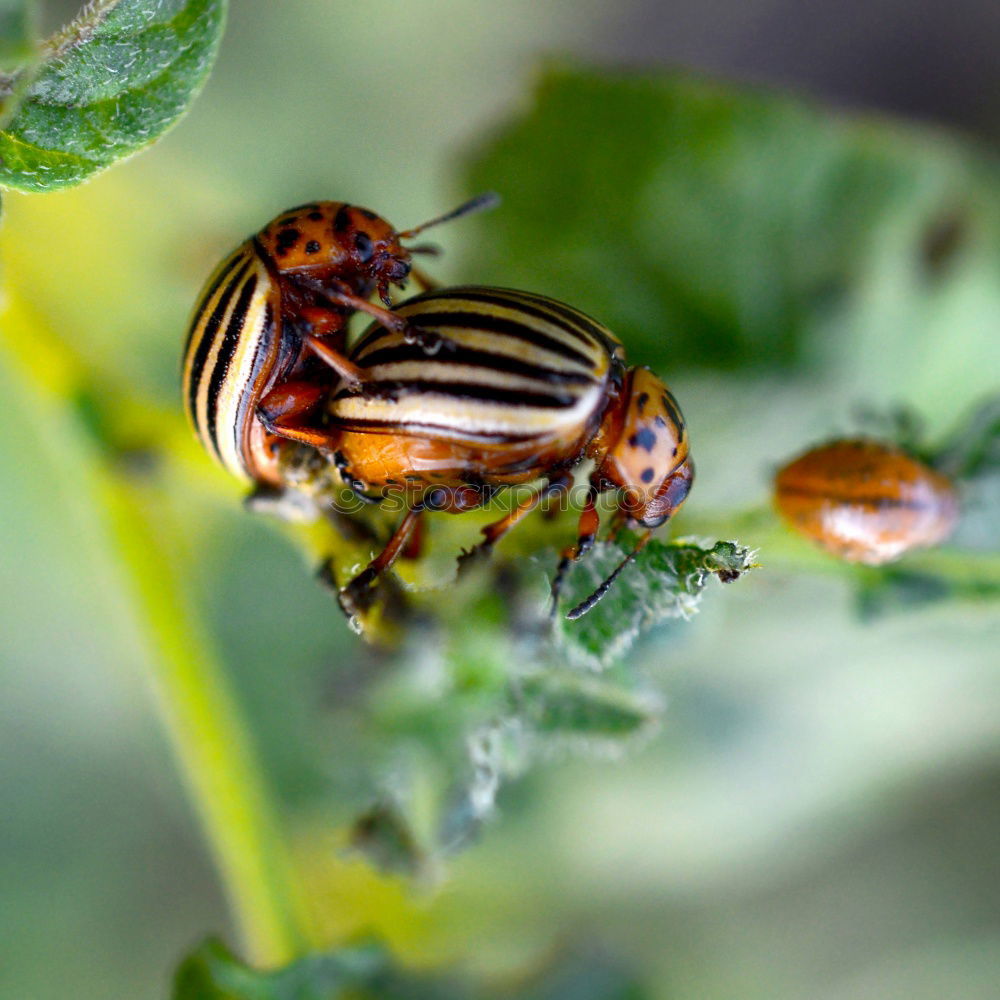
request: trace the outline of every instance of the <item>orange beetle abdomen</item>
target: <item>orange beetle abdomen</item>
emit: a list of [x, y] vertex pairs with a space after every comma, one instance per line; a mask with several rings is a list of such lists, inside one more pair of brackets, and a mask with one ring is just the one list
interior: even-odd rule
[[932, 545], [942, 541], [953, 530], [959, 512], [953, 485], [944, 477], [896, 447], [871, 440], [839, 440], [811, 450], [779, 470], [775, 482], [775, 503], [782, 516], [798, 532], [845, 561], [877, 565], [891, 561], [913, 548]]

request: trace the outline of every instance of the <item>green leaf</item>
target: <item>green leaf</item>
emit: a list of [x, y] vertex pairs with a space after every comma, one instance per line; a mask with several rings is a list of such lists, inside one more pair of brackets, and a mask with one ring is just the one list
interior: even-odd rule
[[993, 567], [992, 572], [974, 573], [974, 567], [966, 577], [910, 569], [904, 565], [883, 567], [869, 571], [860, 579], [856, 598], [858, 609], [862, 617], [871, 620], [893, 612], [951, 600], [988, 603], [1000, 599], [1000, 574]]
[[563, 670], [553, 670], [526, 678], [517, 685], [517, 698], [525, 722], [540, 734], [608, 738], [619, 740], [648, 728], [658, 717], [659, 706], [655, 700], [634, 693], [621, 685]]
[[416, 973], [400, 968], [380, 945], [371, 944], [341, 949], [337, 952], [309, 956], [283, 969], [263, 972], [252, 969], [236, 959], [219, 940], [209, 939], [180, 965], [175, 978], [173, 1000], [467, 1000], [472, 997], [499, 1000], [640, 1000], [645, 996], [632, 978], [597, 953], [568, 957], [544, 972], [540, 979], [513, 989], [472, 983], [451, 974]]
[[256, 971], [236, 959], [220, 941], [210, 939], [179, 967], [175, 981], [173, 1000], [361, 1000], [410, 996], [424, 1000], [456, 996], [454, 992], [425, 990], [413, 982], [414, 991], [409, 994], [398, 992], [405, 980], [392, 968], [386, 952], [376, 946], [345, 949], [332, 954], [310, 956], [283, 969], [271, 972]]
[[[695, 612], [710, 578], [714, 576], [724, 583], [732, 582], [754, 566], [754, 552], [735, 542], [719, 541], [709, 548], [693, 543], [664, 543], [654, 540], [643, 549], [605, 597], [588, 614], [573, 622], [560, 615], [556, 625], [556, 643], [571, 662], [602, 669], [625, 655], [641, 634], [667, 621], [688, 618]], [[627, 541], [599, 542], [592, 553], [575, 568], [567, 581], [562, 603], [564, 611], [588, 597], [633, 548]]]
[[25, 191], [47, 191], [79, 183], [96, 172], [152, 143], [180, 117], [203, 84], [217, 51], [225, 19], [225, 0], [107, 0], [88, 4], [77, 19], [44, 44], [40, 63], [2, 81], [6, 124], [0, 134], [0, 184]]
[[[997, 215], [995, 163], [977, 158], [946, 137], [890, 123], [838, 117], [785, 95], [732, 87], [677, 73], [618, 73], [554, 66], [542, 75], [531, 109], [484, 146], [470, 165], [470, 190], [498, 190], [504, 199], [501, 209], [476, 223], [481, 237], [466, 270], [480, 281], [530, 288], [564, 299], [602, 319], [628, 346], [629, 357], [654, 365], [726, 369], [788, 367], [822, 356], [805, 350], [807, 338], [853, 328], [850, 319], [867, 303], [873, 272], [913, 285], [906, 302], [929, 324], [937, 313], [927, 305], [953, 278], [965, 277], [985, 294], [982, 323], [995, 307], [996, 242], [984, 237]], [[940, 337], [952, 333], [941, 319]]]
[[983, 401], [953, 432], [950, 438], [932, 458], [937, 469], [957, 480], [964, 481], [1000, 474], [1000, 394]]
[[33, 59], [35, 53], [36, 33], [36, 6], [28, 0], [0, 0], [0, 70], [8, 70], [21, 66]]

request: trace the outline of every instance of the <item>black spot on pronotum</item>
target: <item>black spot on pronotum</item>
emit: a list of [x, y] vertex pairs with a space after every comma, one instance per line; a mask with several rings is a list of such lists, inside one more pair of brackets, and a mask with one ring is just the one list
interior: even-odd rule
[[354, 244], [362, 262], [366, 262], [371, 259], [373, 252], [373, 245], [371, 240], [368, 235], [362, 232], [357, 232], [354, 238]]
[[333, 221], [333, 228], [335, 232], [342, 232], [347, 229], [350, 223], [350, 206], [344, 204], [338, 210]]
[[300, 239], [301, 233], [296, 229], [289, 229], [280, 231], [277, 238], [277, 245], [279, 252], [290, 248]]
[[294, 225], [298, 220], [298, 216], [292, 215], [281, 220], [280, 226], [284, 227], [288, 227]]
[[641, 474], [640, 478], [644, 483], [648, 484], [652, 482], [655, 475], [655, 470], [651, 467], [647, 467]]
[[656, 434], [648, 428], [642, 428], [638, 431], [630, 436], [628, 443], [633, 448], [641, 448], [651, 453], [656, 444]]
[[367, 219], [372, 221], [378, 219], [377, 213], [367, 209], [360, 209], [361, 214]]
[[312, 255], [320, 251], [320, 243], [316, 240], [311, 240], [306, 243], [304, 249], [306, 254]]
[[649, 393], [643, 392], [637, 397], [637, 409], [639, 414], [642, 414], [649, 399]]
[[315, 221], [321, 221], [323, 218], [323, 213], [317, 210], [315, 211], [311, 211], [308, 215], [308, 219]]

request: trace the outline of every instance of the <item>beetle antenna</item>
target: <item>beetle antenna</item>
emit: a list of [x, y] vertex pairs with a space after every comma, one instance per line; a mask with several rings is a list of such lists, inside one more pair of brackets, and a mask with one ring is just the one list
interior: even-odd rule
[[631, 563], [652, 537], [651, 529], [640, 540], [635, 547], [619, 564], [607, 579], [587, 598], [568, 612], [565, 617], [570, 620], [577, 620], [592, 609], [608, 592], [621, 572]]
[[411, 229], [406, 230], [396, 233], [397, 237], [401, 239], [408, 239], [430, 228], [468, 214], [493, 208], [500, 203], [500, 196], [494, 192], [486, 192], [464, 203], [451, 211]]
[[410, 254], [419, 254], [435, 256], [440, 256], [442, 252], [441, 248], [434, 244], [421, 244], [419, 245], [406, 248]]

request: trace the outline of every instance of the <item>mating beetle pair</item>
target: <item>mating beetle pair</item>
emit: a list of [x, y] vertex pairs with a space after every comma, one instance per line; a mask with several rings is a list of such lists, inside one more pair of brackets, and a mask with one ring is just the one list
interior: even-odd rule
[[[597, 497], [617, 489], [620, 514], [646, 529], [636, 548], [595, 593], [568, 614], [578, 618], [603, 596], [617, 575], [685, 500], [693, 478], [686, 426], [677, 403], [662, 381], [646, 368], [626, 368], [622, 345], [608, 329], [573, 307], [530, 292], [475, 286], [439, 289], [412, 267], [411, 254], [430, 250], [401, 243], [429, 226], [492, 203], [485, 195], [426, 225], [400, 233], [371, 211], [335, 202], [312, 203], [285, 212], [226, 258], [206, 284], [192, 319], [184, 363], [184, 390], [189, 416], [204, 445], [233, 473], [259, 484], [282, 485], [279, 459], [284, 440], [309, 444], [330, 457], [351, 489], [377, 503], [388, 490], [405, 489], [408, 511], [380, 554], [341, 591], [341, 602], [348, 611], [362, 603], [368, 587], [400, 554], [426, 510], [461, 513], [483, 506], [501, 488], [543, 480], [504, 516], [484, 529], [480, 549], [488, 550], [544, 499], [569, 488], [573, 469], [586, 458], [595, 462], [575, 544], [566, 551], [552, 587], [555, 597], [567, 566], [590, 548], [598, 529]], [[346, 323], [356, 309], [376, 319], [351, 350], [346, 346]], [[391, 309], [390, 289], [412, 275], [427, 291]], [[377, 291], [386, 309], [367, 301]]]

